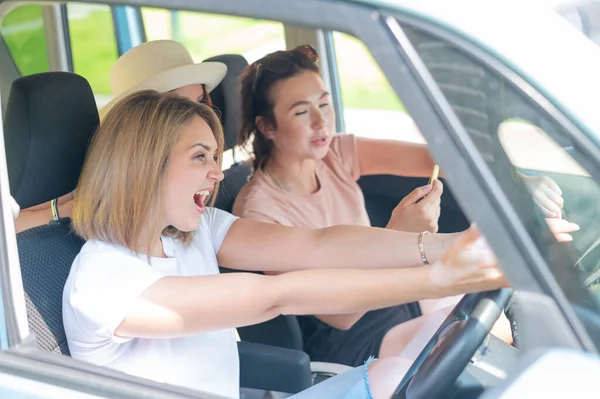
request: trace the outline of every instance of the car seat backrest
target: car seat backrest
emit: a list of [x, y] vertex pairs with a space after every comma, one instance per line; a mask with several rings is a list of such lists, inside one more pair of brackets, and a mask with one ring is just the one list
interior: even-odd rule
[[[52, 200], [72, 191], [76, 186], [90, 140], [99, 123], [99, 118], [92, 90], [85, 79], [75, 74], [62, 72], [50, 72], [23, 77], [15, 80], [11, 86], [4, 119], [4, 129], [9, 179], [12, 194], [21, 207], [25, 208]], [[16, 234], [30, 330], [34, 334], [38, 347], [46, 351], [69, 354], [62, 318], [62, 296], [64, 285], [74, 259], [85, 242], [71, 231], [70, 219], [66, 218]]]
[[[235, 147], [241, 122], [241, 91], [239, 83], [239, 78], [243, 70], [248, 64], [244, 57], [240, 55], [229, 54], [225, 54], [210, 58], [204, 61], [222, 62], [227, 65], [228, 70], [226, 75], [222, 82], [211, 92], [211, 97], [213, 104], [220, 112], [224, 130], [225, 148], [230, 149]], [[225, 177], [220, 187], [215, 206], [226, 211], [231, 212], [236, 197], [239, 192], [246, 182], [252, 170], [249, 162], [243, 162], [234, 165], [228, 169], [224, 171]]]
[[236, 144], [242, 116], [241, 103], [241, 90], [239, 82], [239, 78], [242, 72], [248, 63], [243, 56], [235, 54], [222, 54], [206, 59], [205, 62], [221, 62], [227, 66], [227, 73], [221, 82], [210, 94], [214, 107], [219, 110], [224, 131], [225, 149], [233, 148]]
[[63, 72], [52, 72], [27, 76], [15, 80], [11, 86], [4, 116], [4, 129], [6, 153], [11, 193], [22, 209], [42, 203], [70, 192], [75, 188], [82, 167], [90, 137], [98, 125], [98, 114], [91, 88], [85, 79], [79, 75]]

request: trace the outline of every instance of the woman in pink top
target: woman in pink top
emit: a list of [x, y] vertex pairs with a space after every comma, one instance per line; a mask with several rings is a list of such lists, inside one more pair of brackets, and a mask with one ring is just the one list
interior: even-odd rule
[[[254, 174], [238, 195], [233, 210], [234, 214], [247, 218], [298, 227], [320, 228], [335, 225], [370, 225], [362, 192], [356, 181], [363, 175], [384, 174], [427, 177], [435, 165], [425, 146], [390, 140], [377, 140], [334, 134], [335, 113], [330, 103], [330, 96], [319, 74], [318, 55], [312, 47], [304, 45], [291, 50], [274, 52], [248, 66], [241, 78], [243, 120], [240, 135], [240, 144], [252, 150]], [[314, 361], [325, 361], [357, 366], [371, 356], [396, 356], [415, 335], [426, 321], [423, 317], [407, 322], [412, 316], [406, 304], [376, 311], [336, 315], [323, 315], [299, 317], [305, 349]], [[388, 228], [419, 233], [437, 233], [443, 184], [436, 180], [433, 185], [419, 187], [402, 200], [393, 212]], [[425, 314], [456, 302], [455, 298], [448, 301], [421, 301], [421, 310]], [[510, 340], [507, 324], [499, 331], [506, 340]], [[426, 255], [430, 235], [421, 234]], [[426, 342], [426, 336], [421, 338], [408, 356]], [[449, 307], [436, 314], [436, 319], [441, 320]], [[436, 330], [429, 323], [429, 332]]]
[[[316, 52], [310, 46], [302, 46], [287, 52], [276, 52], [249, 66], [242, 77], [243, 121], [240, 140], [244, 146], [252, 140], [255, 173], [237, 197], [233, 210], [234, 214], [248, 218], [291, 226], [316, 228], [337, 225], [370, 225], [362, 192], [356, 182], [363, 174], [390, 174], [410, 176], [427, 176], [433, 168], [434, 163], [424, 146], [393, 141], [369, 140], [349, 135], [334, 135], [335, 114], [316, 62]], [[363, 313], [299, 317], [306, 349], [313, 361], [325, 361], [357, 366], [370, 357], [396, 355], [419, 327], [419, 321], [397, 328], [395, 327], [413, 318], [407, 304], [394, 307]], [[436, 232], [443, 186], [438, 180], [433, 185], [418, 188], [403, 200], [395, 210], [388, 227], [411, 232]], [[423, 237], [426, 249], [428, 237]]]

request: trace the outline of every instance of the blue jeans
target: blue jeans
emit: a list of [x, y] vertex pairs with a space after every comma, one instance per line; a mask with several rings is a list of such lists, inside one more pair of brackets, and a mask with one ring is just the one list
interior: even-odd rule
[[344, 373], [328, 379], [320, 383], [289, 398], [290, 399], [310, 399], [317, 398], [340, 399], [372, 399], [368, 376], [368, 366], [375, 359], [370, 357], [364, 365]]

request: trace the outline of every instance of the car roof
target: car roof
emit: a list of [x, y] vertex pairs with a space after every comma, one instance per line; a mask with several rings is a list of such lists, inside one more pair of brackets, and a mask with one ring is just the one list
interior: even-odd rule
[[600, 48], [574, 26], [556, 12], [553, 7], [577, 3], [571, 0], [508, 0], [492, 2], [477, 0], [453, 0], [451, 4], [444, 0], [346, 0], [404, 14], [416, 20], [440, 27], [467, 40], [508, 66], [547, 98], [600, 145], [600, 113], [598, 97], [600, 90]]

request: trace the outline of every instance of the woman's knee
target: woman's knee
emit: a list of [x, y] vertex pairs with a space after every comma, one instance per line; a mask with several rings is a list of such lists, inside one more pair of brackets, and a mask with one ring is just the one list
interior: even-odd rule
[[379, 356], [382, 358], [393, 356], [400, 356], [411, 359], [415, 358], [441, 324], [451, 312], [452, 307], [447, 307], [426, 315], [421, 316], [396, 326], [387, 333], [384, 338], [380, 347]]
[[457, 295], [455, 296], [447, 297], [439, 299], [428, 299], [419, 301], [419, 305], [421, 309], [421, 314], [424, 315], [430, 314], [442, 309], [449, 307], [452, 308], [462, 299], [463, 295]]
[[398, 357], [388, 357], [371, 362], [368, 366], [367, 373], [367, 387], [373, 399], [389, 399], [393, 394], [398, 385], [412, 364], [412, 360]]

